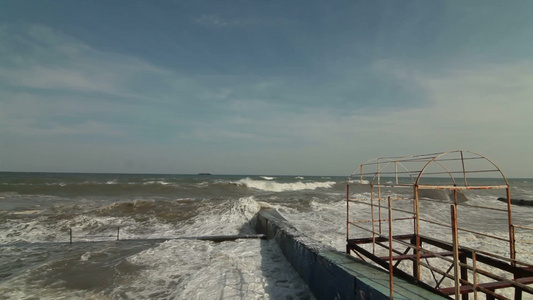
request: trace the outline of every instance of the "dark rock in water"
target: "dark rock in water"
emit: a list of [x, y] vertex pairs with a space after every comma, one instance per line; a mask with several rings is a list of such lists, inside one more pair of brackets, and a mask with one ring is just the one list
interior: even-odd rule
[[[533, 206], [533, 200], [517, 199], [512, 199], [511, 197], [511, 204], [523, 206]], [[497, 200], [504, 202], [507, 202], [507, 198], [501, 197], [500, 196]]]

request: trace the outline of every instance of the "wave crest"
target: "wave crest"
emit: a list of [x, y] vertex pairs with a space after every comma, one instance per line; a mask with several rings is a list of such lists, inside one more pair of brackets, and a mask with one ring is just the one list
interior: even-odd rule
[[274, 181], [256, 180], [249, 178], [245, 178], [236, 182], [237, 185], [245, 186], [249, 188], [272, 192], [296, 191], [305, 190], [314, 190], [318, 188], [330, 188], [335, 185], [335, 181], [319, 182], [301, 182], [301, 181], [290, 183], [281, 183]]

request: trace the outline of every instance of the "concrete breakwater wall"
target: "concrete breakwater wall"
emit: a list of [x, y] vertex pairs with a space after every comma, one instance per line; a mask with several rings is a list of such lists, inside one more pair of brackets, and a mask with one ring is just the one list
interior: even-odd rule
[[[511, 204], [523, 206], [533, 206], [533, 200], [519, 199], [511, 199]], [[507, 202], [507, 198], [500, 197], [496, 200], [503, 202]]]
[[[312, 239], [301, 233], [295, 228], [274, 209], [262, 209], [255, 217], [253, 221], [255, 229], [258, 233], [266, 235], [268, 239], [275, 239], [283, 253], [308, 286], [317, 299], [356, 299], [360, 300], [377, 299], [389, 299], [389, 276], [387, 272], [365, 262]], [[403, 299], [407, 300], [418, 299], [450, 299], [445, 297], [435, 294], [416, 285], [411, 284], [399, 278], [394, 278], [394, 299]]]

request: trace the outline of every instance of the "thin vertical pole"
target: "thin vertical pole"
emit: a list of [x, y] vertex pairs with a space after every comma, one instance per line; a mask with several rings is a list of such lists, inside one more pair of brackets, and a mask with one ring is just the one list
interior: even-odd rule
[[[468, 270], [466, 266], [465, 266], [467, 263], [467, 258], [466, 254], [461, 254], [460, 256], [459, 254], [460, 268], [460, 273], [461, 279], [465, 281], [466, 282], [468, 282]], [[469, 297], [468, 293], [466, 293], [461, 295], [463, 300], [468, 300], [469, 298]]]
[[509, 241], [511, 265], [516, 267], [516, 260], [515, 262], [516, 257], [515, 242], [515, 235], [514, 228], [512, 220], [511, 206], [511, 202], [510, 187], [507, 187], [506, 191], [507, 197], [508, 222], [509, 230]]
[[348, 182], [347, 186], [346, 199], [346, 253], [349, 254], [350, 254], [350, 249], [348, 244], [349, 236], [349, 192], [350, 194], [349, 190], [350, 186]]
[[[377, 172], [378, 186], [378, 226], [379, 234], [383, 233], [382, 232], [381, 213], [381, 189], [381, 174], [380, 165], [380, 161], [378, 158], [377, 162], [378, 174]], [[374, 219], [374, 214], [373, 217]]]
[[381, 196], [379, 196], [378, 201], [378, 219], [379, 223], [378, 231], [379, 229], [379, 234], [382, 234], [382, 216], [381, 209], [382, 201]]
[[70, 244], [72, 244], [72, 228], [69, 228], [69, 234], [70, 240]]
[[388, 198], [388, 213], [389, 235], [389, 270], [390, 292], [390, 299], [392, 300], [393, 298], [394, 289], [393, 280], [393, 268], [394, 270], [393, 261], [393, 247], [392, 222], [392, 203], [390, 195]]
[[459, 299], [460, 294], [459, 261], [458, 237], [457, 220], [456, 212], [456, 207], [453, 205], [451, 205], [451, 221], [452, 229], [453, 251], [453, 261], [454, 269], [455, 291], [455, 299]]
[[477, 257], [476, 252], [472, 252], [473, 270], [473, 275], [474, 293], [474, 300], [478, 300], [478, 296], [477, 289], [478, 291], [477, 280]]
[[119, 241], [120, 230], [120, 226], [118, 226], [117, 229], [117, 233], [116, 240]]
[[372, 247], [372, 252], [375, 256], [375, 231], [374, 212], [374, 205], [373, 201], [374, 195], [373, 188], [373, 184], [371, 184], [371, 207], [370, 205], [371, 211], [371, 216], [372, 220], [371, 224], [372, 230], [372, 242], [373, 240]]
[[414, 185], [414, 230], [416, 242], [415, 255], [416, 253], [416, 261], [413, 266], [413, 274], [416, 279], [420, 281], [421, 266], [420, 262], [421, 258], [421, 253], [420, 249], [421, 247], [420, 230], [420, 226], [419, 219], [420, 221], [419, 208], [419, 190], [418, 185]]
[[380, 164], [380, 160], [378, 157], [377, 162], [377, 177], [378, 181], [377, 182], [379, 186], [381, 184], [380, 179], [381, 175]]

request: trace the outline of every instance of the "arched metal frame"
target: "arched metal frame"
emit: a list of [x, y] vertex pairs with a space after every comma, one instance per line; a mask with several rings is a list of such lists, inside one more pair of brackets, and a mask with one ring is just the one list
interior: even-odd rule
[[[354, 170], [350, 176], [350, 181], [359, 176], [363, 182], [364, 177], [371, 177], [370, 181], [374, 184], [380, 184], [379, 180], [385, 168], [392, 163], [400, 164], [412, 179], [414, 175], [417, 178], [411, 183], [414, 185], [419, 185], [420, 181], [428, 167], [435, 163], [445, 170], [440, 174], [430, 174], [437, 175], [447, 174], [456, 186], [457, 182], [453, 174], [458, 172], [448, 169], [444, 164], [454, 161], [461, 161], [463, 168], [461, 174], [465, 177], [470, 174], [478, 173], [491, 173], [499, 175], [508, 187], [508, 181], [501, 169], [491, 160], [484, 156], [475, 152], [464, 150], [454, 150], [452, 151], [420, 155], [393, 157], [382, 157], [369, 160], [360, 165]], [[489, 163], [495, 169], [475, 170], [468, 170], [464, 169], [465, 164], [465, 160], [473, 160], [471, 159], [483, 160]], [[407, 164], [412, 164], [414, 163], [424, 163], [423, 169], [417, 170], [413, 170], [407, 167]], [[365, 167], [376, 165], [376, 169], [366, 173], [363, 172]], [[452, 155], [460, 155], [460, 157], [445, 158]], [[471, 157], [464, 157], [464, 153], [472, 155]], [[406, 174], [399, 174], [396, 172], [396, 176]], [[387, 163], [383, 166], [381, 166], [382, 163]], [[466, 181], [464, 186], [467, 186]]]
[[[421, 284], [421, 267], [425, 266], [420, 259], [430, 257], [439, 257], [446, 260], [446, 255], [453, 256], [454, 277], [452, 276], [455, 284], [453, 288], [441, 288], [439, 282], [433, 289], [442, 294], [449, 295], [455, 294], [455, 300], [462, 295], [463, 299], [468, 299], [468, 294], [473, 292], [477, 300], [477, 292], [481, 291], [489, 297], [503, 299], [496, 290], [511, 286], [515, 287], [515, 297], [521, 297], [522, 292], [533, 294], [533, 289], [523, 283], [533, 282], [533, 266], [516, 260], [515, 235], [512, 219], [510, 189], [509, 183], [503, 172], [493, 161], [482, 155], [471, 151], [460, 150], [410, 156], [382, 157], [369, 160], [360, 165], [350, 175], [347, 187], [347, 219], [346, 223], [347, 253], [354, 253], [364, 260], [364, 256], [396, 274], [408, 277]], [[463, 190], [473, 190], [477, 189], [506, 189], [507, 202], [508, 236], [509, 258], [494, 257], [489, 253], [482, 253], [459, 247], [457, 219], [458, 193]], [[420, 231], [420, 221], [428, 221], [420, 218], [419, 190], [448, 190], [453, 193], [453, 203], [451, 203], [451, 221], [449, 226], [452, 230], [453, 246], [425, 236]], [[474, 266], [474, 271], [470, 271], [476, 274], [475, 265], [478, 260], [492, 266], [509, 265], [504, 270], [512, 273], [514, 278], [522, 278], [517, 282], [510, 282], [506, 279], [499, 280], [497, 283], [487, 284], [470, 283], [466, 280], [467, 274], [472, 267], [467, 264], [468, 258]], [[394, 220], [391, 213], [393, 210], [390, 196], [388, 206], [381, 205], [384, 199], [381, 188], [411, 188], [413, 192], [413, 206], [412, 217]], [[368, 186], [370, 190], [370, 203], [364, 203], [370, 206], [371, 220], [350, 220], [350, 203], [369, 201], [361, 199], [353, 199], [350, 194], [350, 185]], [[392, 221], [413, 219], [413, 234], [409, 235], [394, 236], [392, 232]], [[350, 238], [350, 227], [360, 228], [371, 232], [371, 237], [354, 239]], [[486, 177], [500, 180], [499, 184], [485, 185], [475, 185], [470, 183], [468, 179]], [[389, 258], [377, 257], [375, 253], [376, 246], [387, 247], [382, 243], [389, 239], [388, 249], [391, 254]], [[413, 261], [412, 275], [407, 274], [396, 267], [403, 260]], [[422, 242], [448, 250], [444, 253], [433, 253], [422, 248]], [[448, 178], [449, 184], [436, 183], [428, 184], [422, 179], [431, 177]], [[408, 248], [403, 252], [393, 249], [393, 243], [407, 244]], [[388, 221], [389, 237], [382, 233], [382, 225]], [[359, 244], [372, 243], [372, 252], [367, 251]], [[365, 229], [357, 224], [371, 222], [371, 229]], [[382, 217], [381, 208], [389, 211], [389, 219]], [[378, 207], [378, 216], [376, 219], [374, 207]], [[391, 297], [393, 294], [392, 274], [391, 276]], [[383, 184], [382, 178], [392, 179]], [[495, 262], [501, 258], [506, 262]], [[411, 249], [414, 254], [406, 255]], [[378, 231], [374, 226], [379, 223]], [[469, 165], [465, 162], [476, 162]], [[474, 275], [474, 283], [478, 275]], [[494, 279], [498, 276], [489, 275]], [[411, 240], [409, 245], [405, 240]], [[396, 259], [396, 265], [391, 264]], [[449, 274], [443, 274], [443, 279]], [[393, 257], [393, 250], [397, 255]], [[374, 204], [377, 198], [378, 204]]]

